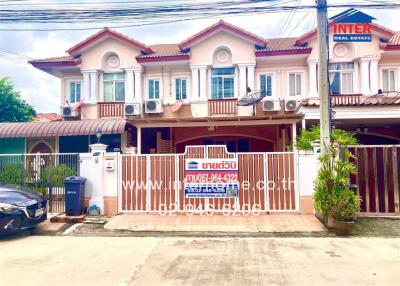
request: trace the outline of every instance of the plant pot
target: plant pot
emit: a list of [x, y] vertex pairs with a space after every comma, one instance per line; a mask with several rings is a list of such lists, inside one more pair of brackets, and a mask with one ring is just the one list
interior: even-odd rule
[[354, 221], [347, 222], [341, 221], [339, 221], [333, 218], [332, 225], [332, 229], [337, 235], [346, 236], [350, 235], [354, 225]]
[[335, 219], [334, 218], [332, 215], [328, 214], [327, 216], [326, 214], [326, 221], [325, 219], [326, 224], [325, 222], [326, 227], [331, 228], [333, 227], [333, 223]]

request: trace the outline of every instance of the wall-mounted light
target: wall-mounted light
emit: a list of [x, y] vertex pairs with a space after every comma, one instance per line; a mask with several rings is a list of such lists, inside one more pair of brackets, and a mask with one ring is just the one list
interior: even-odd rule
[[96, 130], [96, 134], [95, 135], [97, 139], [97, 143], [100, 143], [101, 135], [102, 137], [102, 132], [100, 128], [97, 128]]

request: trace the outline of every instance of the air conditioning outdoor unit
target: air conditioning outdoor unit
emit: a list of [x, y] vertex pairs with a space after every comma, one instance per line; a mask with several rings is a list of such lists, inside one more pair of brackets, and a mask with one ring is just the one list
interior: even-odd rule
[[124, 115], [127, 116], [137, 116], [142, 114], [142, 103], [126, 103], [124, 107]]
[[148, 113], [161, 113], [163, 112], [163, 108], [162, 101], [159, 99], [156, 99], [152, 100], [146, 100], [145, 103], [145, 112]]
[[79, 111], [77, 110], [73, 110], [72, 107], [68, 106], [62, 106], [61, 109], [61, 116], [64, 117], [75, 117], [79, 116]]
[[296, 100], [287, 100], [285, 103], [285, 111], [295, 111], [297, 108], [298, 104]]
[[266, 100], [262, 102], [263, 106], [263, 111], [279, 111], [281, 109], [280, 100]]

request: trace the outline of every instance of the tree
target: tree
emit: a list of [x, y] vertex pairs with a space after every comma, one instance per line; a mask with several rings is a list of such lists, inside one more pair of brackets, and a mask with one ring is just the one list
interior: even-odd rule
[[21, 99], [20, 92], [16, 91], [12, 82], [9, 78], [5, 77], [0, 79], [0, 122], [22, 122], [31, 121], [33, 117], [36, 113], [33, 107]]
[[[311, 143], [316, 140], [320, 140], [320, 125], [316, 125], [307, 130], [302, 130], [301, 134], [297, 137], [296, 147], [302, 150], [308, 150], [312, 149]], [[354, 134], [350, 132], [340, 129], [334, 129], [331, 133], [332, 140], [342, 146], [347, 145], [355, 145], [359, 144], [359, 143]]]

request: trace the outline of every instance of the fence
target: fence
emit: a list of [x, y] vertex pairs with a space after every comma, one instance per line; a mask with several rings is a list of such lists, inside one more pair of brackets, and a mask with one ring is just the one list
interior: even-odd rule
[[79, 175], [79, 154], [72, 153], [66, 154], [39, 154], [10, 154], [4, 155], [0, 154], [0, 184], [13, 184], [27, 187], [43, 194], [48, 198], [48, 212], [55, 213], [64, 212], [65, 208], [65, 203], [64, 178], [75, 175]]
[[400, 145], [362, 145], [358, 146], [352, 146], [342, 147], [342, 152], [347, 150], [355, 157], [350, 159], [357, 166], [357, 173], [350, 176], [351, 183], [358, 185], [358, 194], [362, 197], [361, 208], [361, 212], [372, 213], [399, 213], [400, 198], [399, 179], [400, 157], [399, 159]]
[[[287, 212], [298, 211], [297, 170], [296, 154], [292, 152], [260, 153], [227, 153], [225, 146], [188, 146], [184, 154], [121, 155], [120, 169], [119, 212], [157, 212], [161, 214], [176, 212], [242, 212], [252, 212], [283, 211]], [[239, 190], [237, 196], [222, 198], [192, 198], [186, 197], [184, 188], [185, 180], [185, 159], [203, 159], [205, 158], [211, 159], [222, 158], [238, 159], [238, 176]]]

